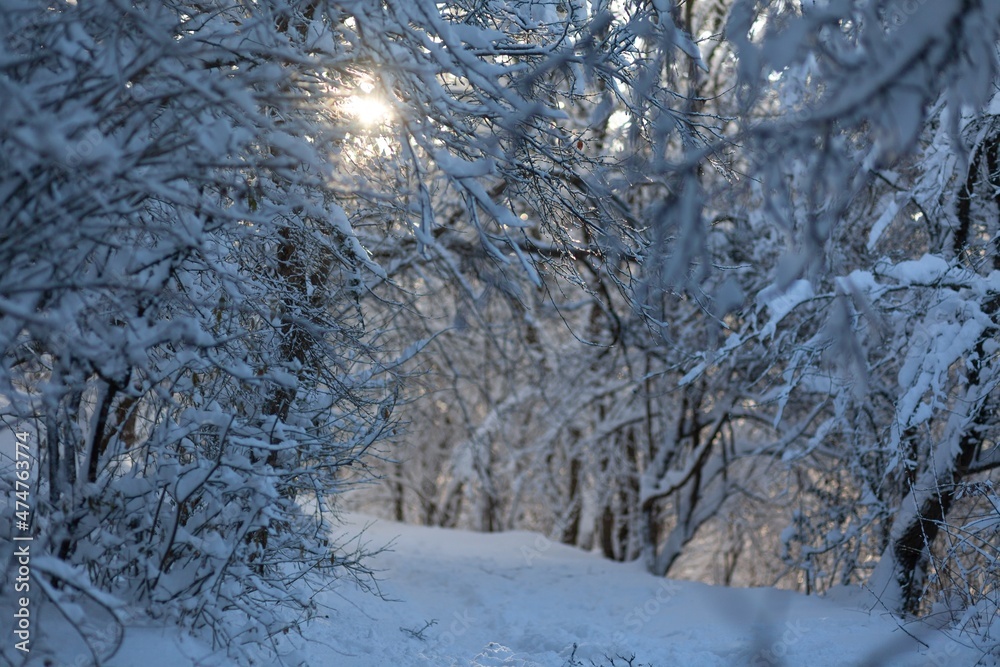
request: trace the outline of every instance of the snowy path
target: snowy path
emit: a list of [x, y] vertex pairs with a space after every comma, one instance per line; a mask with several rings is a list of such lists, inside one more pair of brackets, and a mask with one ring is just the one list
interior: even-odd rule
[[[343, 585], [324, 599], [336, 610], [306, 631], [311, 642], [303, 648], [311, 665], [343, 667], [468, 666], [491, 665], [565, 667], [577, 643], [575, 658], [583, 665], [608, 665], [610, 657], [636, 655], [635, 665], [716, 667], [735, 665], [973, 665], [975, 657], [961, 654], [938, 633], [929, 634], [930, 651], [917, 652], [915, 643], [891, 619], [859, 610], [857, 606], [771, 589], [727, 589], [694, 583], [660, 580], [645, 573], [639, 565], [613, 563], [528, 533], [481, 534], [408, 526], [378, 520], [364, 535], [374, 545], [397, 539], [392, 552], [381, 554], [375, 562], [382, 572], [384, 594], [400, 601], [385, 603]], [[352, 514], [349, 528], [355, 530], [369, 519]], [[416, 637], [405, 629], [418, 631], [431, 621], [437, 621]]]
[[[352, 536], [370, 522], [362, 540], [372, 548], [394, 541], [392, 551], [379, 554], [371, 564], [380, 571], [382, 593], [397, 601], [385, 602], [345, 581], [337, 581], [318, 597], [327, 614], [304, 629], [305, 636], [287, 635], [288, 663], [317, 667], [629, 667], [619, 656], [636, 656], [630, 667], [787, 667], [897, 666], [901, 667], [972, 666], [978, 655], [951, 642], [940, 632], [920, 632], [916, 625], [906, 630], [921, 635], [930, 648], [921, 648], [887, 616], [863, 611], [855, 604], [808, 597], [773, 589], [732, 589], [658, 579], [645, 573], [638, 564], [619, 564], [549, 541], [534, 533], [483, 534], [410, 526], [348, 514], [343, 534]], [[235, 667], [234, 663], [202, 642], [150, 621], [130, 625], [122, 648], [106, 667]], [[27, 664], [31, 667], [75, 667], [88, 663], [88, 654], [72, 642], [73, 633], [49, 613], [41, 625], [47, 629]]]

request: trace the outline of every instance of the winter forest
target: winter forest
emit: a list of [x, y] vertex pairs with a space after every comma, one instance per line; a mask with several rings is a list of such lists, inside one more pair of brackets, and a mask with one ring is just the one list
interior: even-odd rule
[[[0, 664], [111, 666], [132, 624], [177, 628], [235, 665], [389, 665], [296, 657], [285, 648], [328, 614], [318, 592], [349, 583], [384, 606], [378, 557], [391, 541], [356, 537], [373, 520], [451, 529], [470, 543], [521, 530], [600, 567], [632, 563], [629, 576], [737, 587], [769, 587], [811, 596], [856, 590], [897, 629], [922, 620], [966, 651], [973, 665], [1000, 665], [1000, 157], [1000, 2], [982, 0], [0, 0], [0, 443]], [[413, 658], [412, 665], [632, 666], [613, 653], [583, 662], [575, 650], [549, 662]], [[634, 664], [808, 664], [791, 660], [672, 661], [647, 651]], [[371, 621], [344, 601], [332, 627], [361, 629]], [[437, 631], [415, 625], [412, 655]], [[73, 638], [81, 653], [59, 654], [58, 634]], [[345, 533], [344, 515], [367, 517]]]

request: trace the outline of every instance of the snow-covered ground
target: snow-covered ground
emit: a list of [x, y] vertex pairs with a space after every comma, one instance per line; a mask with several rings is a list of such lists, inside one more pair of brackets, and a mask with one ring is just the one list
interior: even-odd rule
[[[771, 589], [732, 589], [654, 578], [636, 564], [617, 564], [526, 532], [487, 534], [410, 526], [348, 514], [344, 533], [352, 535], [367, 525], [362, 539], [373, 547], [393, 541], [392, 549], [375, 557], [372, 564], [380, 570], [382, 594], [394, 601], [383, 601], [346, 582], [336, 582], [319, 598], [328, 609], [294, 643], [309, 667], [506, 666], [583, 667], [612, 665], [637, 665], [707, 667], [740, 665], [881, 666], [974, 665], [978, 656], [936, 632], [911, 624], [904, 632], [892, 618], [860, 609], [859, 600], [843, 591], [834, 601]], [[219, 656], [211, 657], [207, 648], [172, 631], [135, 626], [109, 667], [219, 667], [232, 664]], [[906, 633], [919, 636], [930, 647], [923, 647]]]

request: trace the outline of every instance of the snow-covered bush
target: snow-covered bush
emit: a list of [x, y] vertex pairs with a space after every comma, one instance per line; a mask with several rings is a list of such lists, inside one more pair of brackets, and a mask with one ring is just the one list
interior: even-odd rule
[[34, 561], [38, 583], [69, 617], [75, 600], [133, 603], [192, 625], [210, 627], [218, 645], [237, 651], [294, 627], [312, 608], [308, 590], [300, 584], [312, 574], [365, 573], [356, 556], [326, 541], [331, 499], [355, 478], [352, 467], [389, 424], [394, 391], [358, 303], [368, 276], [378, 274], [334, 198], [328, 149], [344, 137], [331, 119], [325, 88], [344, 63], [342, 42], [300, 19], [293, 5], [162, 2], [120, 3], [112, 0], [46, 5], [13, 1], [3, 3], [0, 90], [6, 101], [0, 111], [0, 388], [4, 419], [32, 426], [38, 441]]

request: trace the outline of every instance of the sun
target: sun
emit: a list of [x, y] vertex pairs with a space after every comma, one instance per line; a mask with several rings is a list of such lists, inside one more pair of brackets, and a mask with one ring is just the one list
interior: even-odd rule
[[374, 91], [374, 87], [370, 84], [362, 84], [355, 94], [351, 95], [344, 100], [343, 108], [355, 121], [366, 127], [374, 127], [385, 123], [391, 118], [391, 108]]
[[380, 125], [388, 120], [390, 113], [389, 107], [383, 102], [375, 97], [374, 96], [353, 96], [348, 99], [345, 104], [346, 111], [358, 122], [366, 126], [373, 126]]

